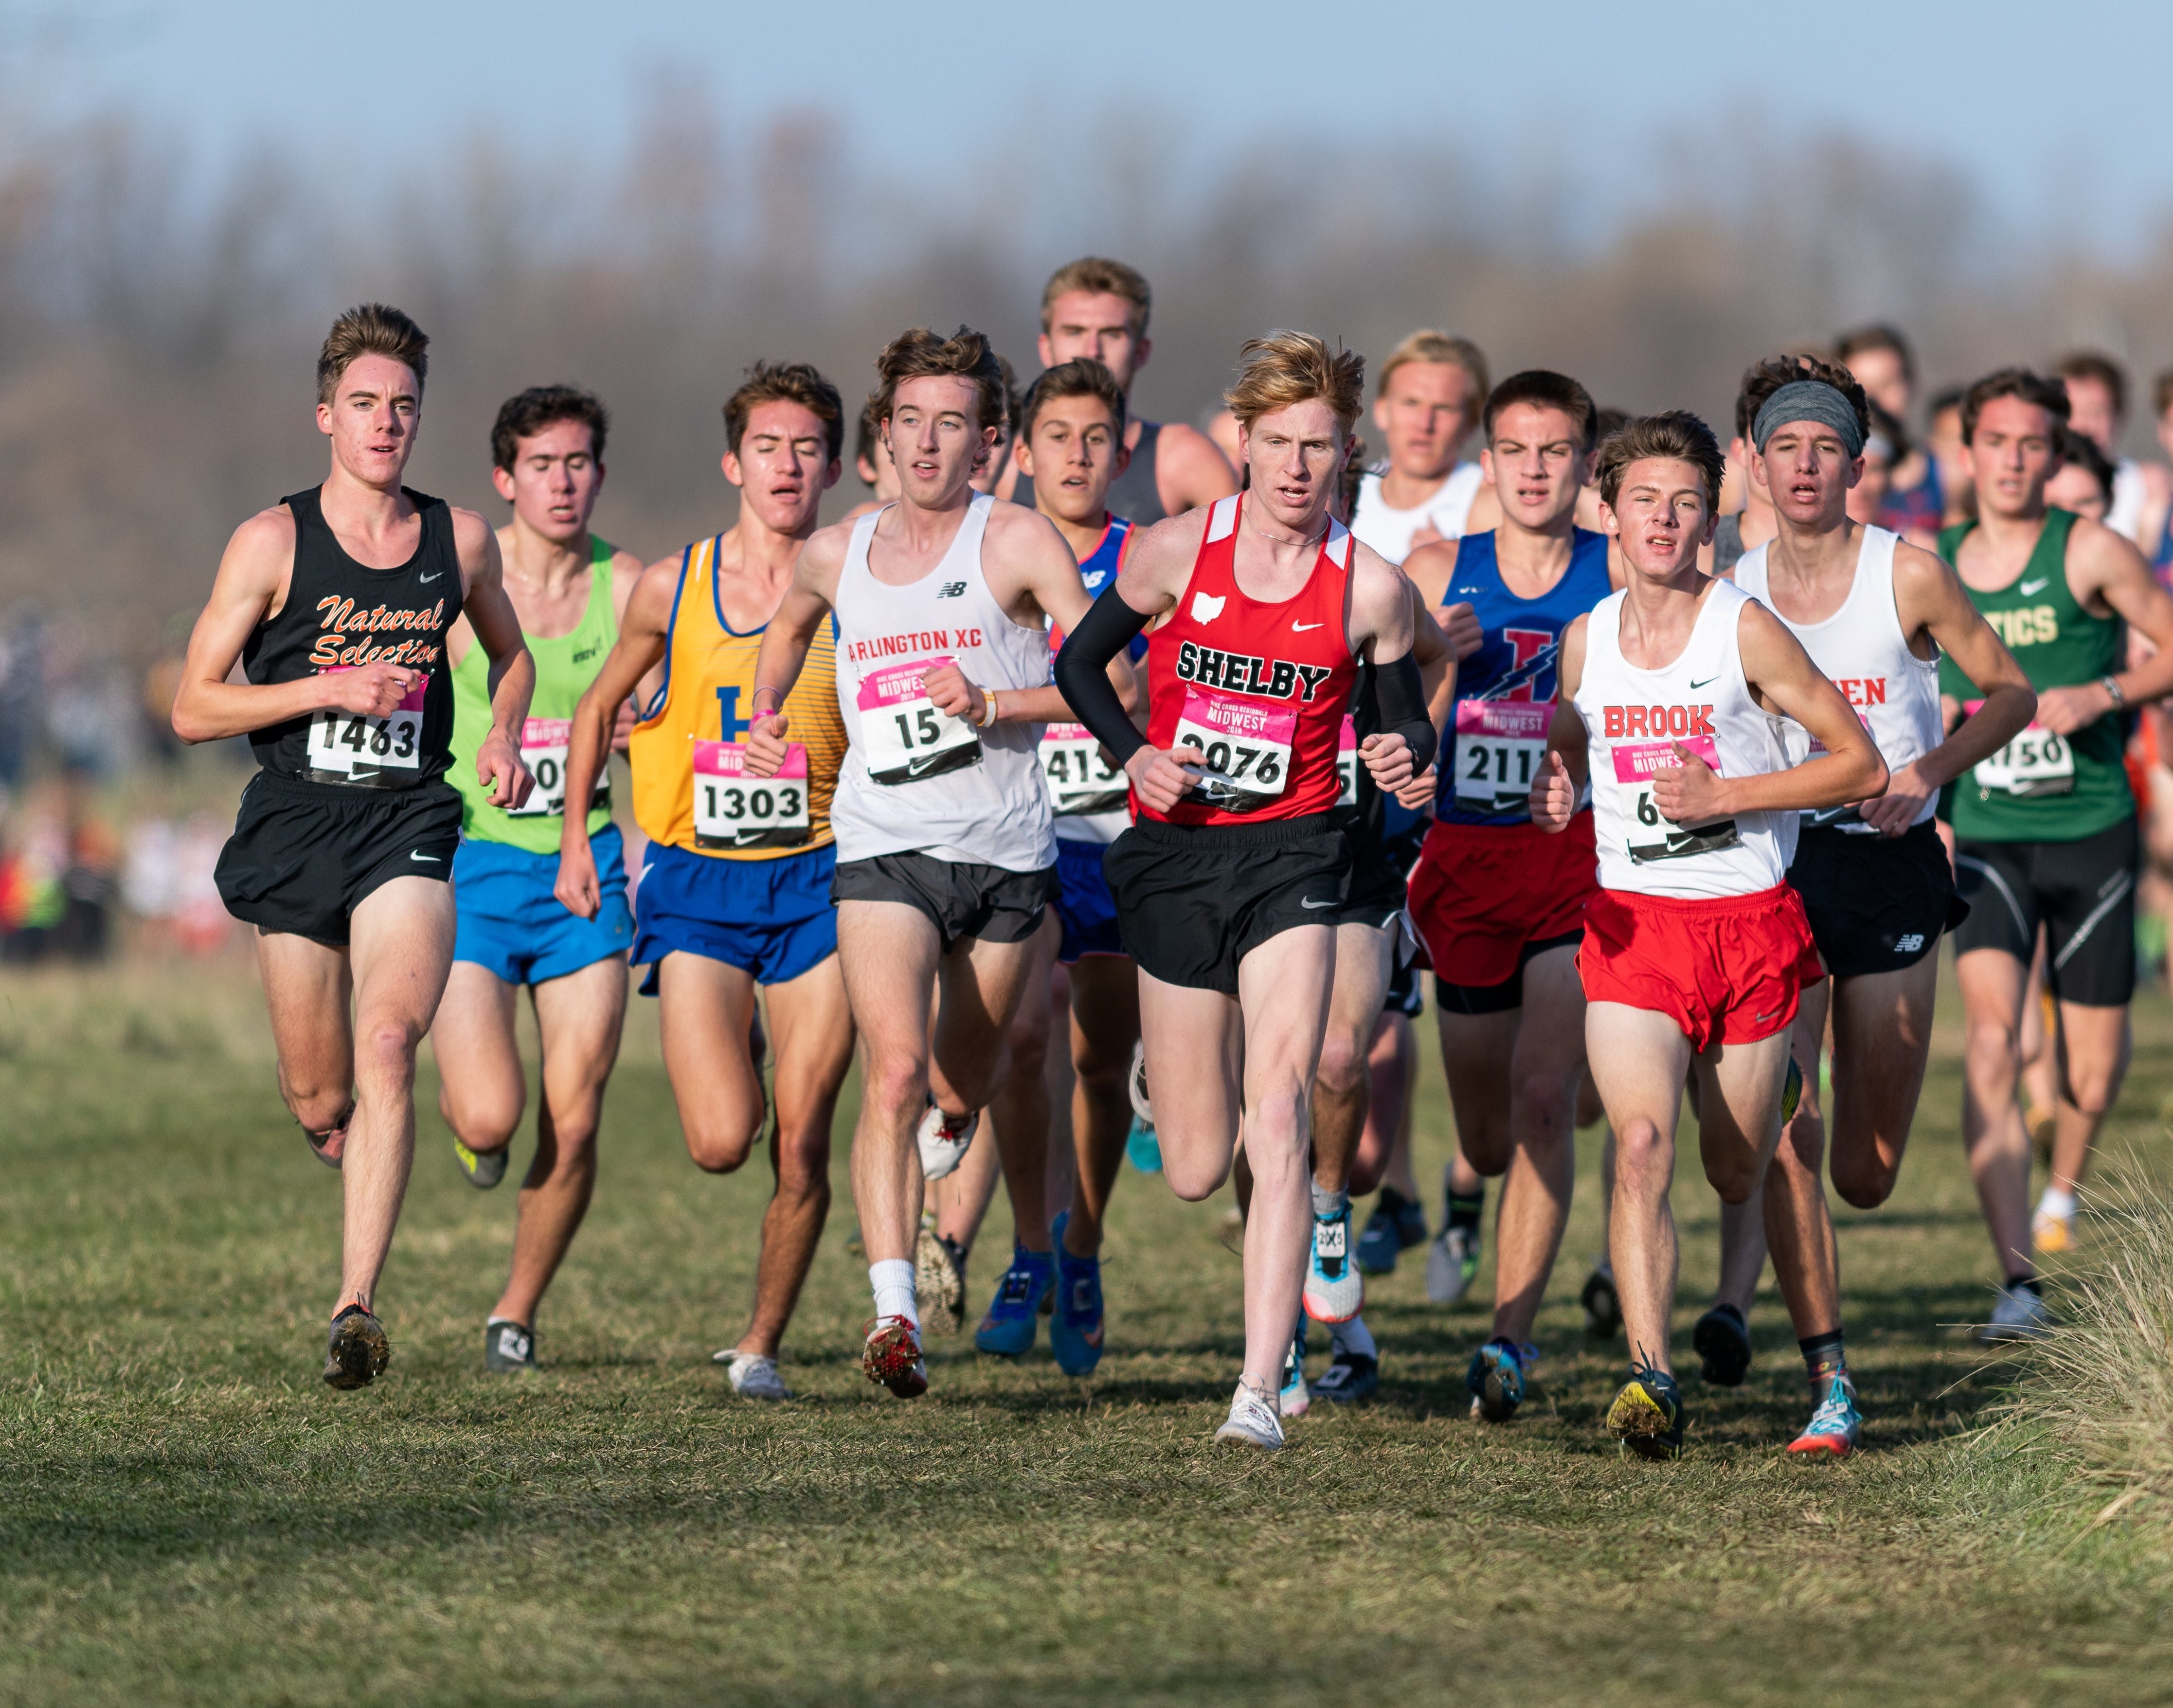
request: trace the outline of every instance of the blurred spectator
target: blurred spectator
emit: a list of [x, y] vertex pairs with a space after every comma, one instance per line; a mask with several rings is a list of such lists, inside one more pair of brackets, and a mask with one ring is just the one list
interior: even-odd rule
[[[1836, 342], [1835, 358], [1862, 383], [1871, 401], [1896, 423], [1906, 423], [1911, 413], [1917, 374], [1913, 351], [1901, 331], [1888, 324], [1871, 324], [1847, 331]], [[1905, 537], [1937, 536], [1946, 504], [1941, 467], [1933, 457], [1906, 449], [1890, 466], [1882, 507], [1869, 519]]]
[[16, 822], [16, 834], [0, 856], [0, 962], [35, 963], [53, 958], [85, 963], [104, 958], [110, 947], [110, 912], [118, 890], [119, 843], [93, 808], [87, 777], [74, 773], [54, 788], [34, 792]]
[[1928, 434], [1924, 450], [1933, 466], [1934, 476], [1946, 499], [1940, 525], [1949, 525], [1975, 517], [1975, 488], [1962, 465], [1961, 411], [1967, 388], [1952, 385], [1933, 395], [1928, 413]]
[[[1912, 456], [1912, 449], [1898, 419], [1874, 401], [1868, 407], [1873, 427], [1863, 449], [1863, 471], [1856, 486], [1849, 490], [1846, 511], [1852, 520], [1861, 524], [1890, 525], [1881, 519], [1893, 514], [1888, 508], [1895, 469]], [[1904, 536], [1928, 549], [1935, 547], [1936, 529], [1928, 534], [1920, 528]]]
[[2070, 434], [2059, 471], [2046, 483], [2045, 502], [2095, 522], [2106, 523], [2115, 501], [2116, 475], [2115, 466], [2092, 439]]
[[129, 910], [151, 927], [148, 937], [154, 944], [167, 940], [193, 953], [212, 953], [230, 939], [233, 924], [215, 885], [215, 867], [229, 827], [213, 815], [200, 812], [179, 825], [161, 817], [140, 821], [130, 832], [120, 893]]

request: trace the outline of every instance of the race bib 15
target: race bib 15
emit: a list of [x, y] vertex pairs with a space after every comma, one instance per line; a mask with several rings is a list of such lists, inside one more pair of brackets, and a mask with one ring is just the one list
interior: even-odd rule
[[1735, 845], [1739, 838], [1732, 817], [1692, 827], [1680, 827], [1661, 815], [1654, 796], [1653, 774], [1657, 769], [1679, 768], [1683, 762], [1674, 751], [1679, 745], [1697, 756], [1718, 774], [1717, 750], [1712, 737], [1701, 735], [1658, 742], [1614, 744], [1611, 750], [1626, 849], [1633, 861], [1642, 863], [1684, 857]]
[[[520, 747], [521, 757], [534, 779], [534, 787], [526, 804], [506, 810], [510, 816], [562, 816], [564, 811], [565, 768], [570, 742], [571, 720], [531, 718], [524, 723]], [[608, 766], [600, 769], [591, 795], [591, 809], [609, 806]]]
[[810, 835], [807, 755], [804, 744], [787, 743], [787, 753], [775, 777], [756, 779], [746, 773], [746, 751], [741, 743], [697, 740], [693, 753], [693, 814], [697, 848], [728, 850], [796, 846], [806, 843]]
[[[385, 772], [415, 772], [420, 767], [420, 734], [427, 692], [427, 677], [411, 687], [397, 709], [382, 717], [353, 713], [337, 708], [321, 709], [311, 718], [307, 764], [311, 773], [331, 779], [360, 784], [377, 784]], [[324, 674], [342, 673], [352, 666], [333, 666]]]
[[1208, 694], [1188, 685], [1172, 742], [1173, 748], [1194, 746], [1204, 754], [1204, 767], [1189, 767], [1197, 779], [1194, 795], [1211, 806], [1230, 812], [1251, 811], [1279, 798], [1286, 788], [1297, 717], [1296, 710], [1264, 703]]
[[982, 750], [974, 729], [968, 721], [936, 709], [924, 684], [926, 674], [955, 660], [946, 659], [928, 659], [876, 669], [861, 681], [857, 698], [862, 757], [871, 781], [892, 785], [920, 780], [982, 762]]

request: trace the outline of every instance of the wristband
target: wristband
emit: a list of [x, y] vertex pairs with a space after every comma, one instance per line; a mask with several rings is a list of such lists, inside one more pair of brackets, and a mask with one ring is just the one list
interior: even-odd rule
[[981, 689], [985, 701], [985, 716], [979, 726], [984, 728], [991, 727], [998, 719], [998, 711], [996, 694], [993, 689], [984, 687]]
[[756, 704], [762, 694], [768, 693], [776, 697], [776, 703], [769, 709], [773, 712], [781, 709], [783, 701], [785, 697], [784, 692], [773, 686], [758, 685], [750, 694], [750, 707], [760, 715], [760, 709]]
[[2109, 674], [2100, 679], [2100, 684], [2109, 694], [2115, 709], [2125, 708], [2127, 699], [2115, 676]]

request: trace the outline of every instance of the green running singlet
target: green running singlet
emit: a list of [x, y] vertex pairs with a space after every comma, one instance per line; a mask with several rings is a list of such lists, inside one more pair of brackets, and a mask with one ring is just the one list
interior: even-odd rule
[[[1954, 782], [1950, 821], [1958, 838], [1965, 841], [2065, 843], [2092, 837], [2134, 816], [2137, 811], [2123, 762], [2126, 718], [2116, 709], [2066, 737], [2055, 736], [2033, 723], [2005, 749]], [[2075, 515], [2053, 507], [2023, 572], [2006, 588], [1990, 592], [1964, 585], [1971, 600], [2020, 663], [2036, 689], [2094, 683], [2120, 668], [2123, 625], [2117, 617], [2095, 617], [2079, 605], [2066, 579], [2066, 549]], [[1978, 692], [1955, 664], [1941, 656], [1940, 692], [1971, 706]], [[1941, 556], [1955, 565], [1962, 540], [1977, 524], [1972, 519], [1943, 530], [1937, 541]]]

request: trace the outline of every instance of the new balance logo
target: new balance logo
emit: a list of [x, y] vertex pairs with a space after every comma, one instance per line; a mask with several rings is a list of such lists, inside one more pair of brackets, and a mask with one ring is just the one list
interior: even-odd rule
[[1924, 934], [1912, 933], [1898, 937], [1895, 944], [1895, 950], [1897, 954], [1913, 954], [1922, 951], [1925, 943]]
[[1227, 601], [1226, 596], [1210, 595], [1204, 593], [1195, 593], [1193, 602], [1192, 615], [1194, 621], [1203, 622], [1211, 622], [1219, 616], [1224, 609]]
[[953, 598], [964, 595], [968, 584], [963, 581], [943, 583], [939, 586], [936, 596], [940, 598]]

